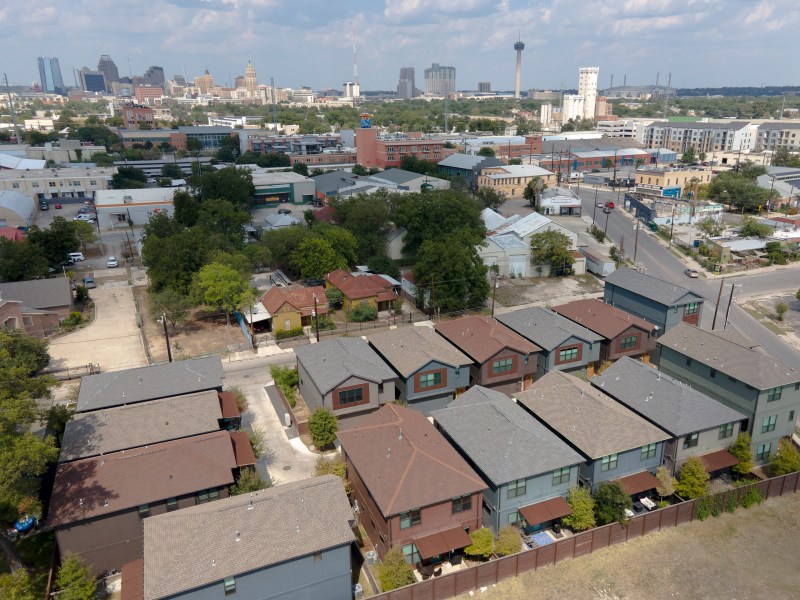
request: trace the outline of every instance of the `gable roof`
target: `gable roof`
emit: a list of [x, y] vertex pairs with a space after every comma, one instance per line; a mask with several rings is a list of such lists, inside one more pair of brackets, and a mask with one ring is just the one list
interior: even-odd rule
[[261, 297], [261, 302], [273, 317], [283, 305], [287, 303], [303, 316], [311, 316], [314, 306], [314, 295], [317, 295], [317, 309], [320, 314], [328, 314], [328, 305], [325, 290], [322, 286], [315, 286], [309, 287], [299, 286], [283, 287], [273, 286]]
[[223, 370], [220, 356], [210, 356], [181, 361], [82, 377], [76, 411], [83, 412], [144, 401], [214, 389], [222, 387]]
[[392, 288], [392, 284], [379, 275], [369, 274], [354, 275], [342, 269], [337, 269], [325, 275], [325, 279], [332, 285], [339, 289], [346, 298], [353, 300], [374, 297], [380, 302], [393, 300], [398, 297]]
[[4, 283], [0, 284], [0, 294], [4, 299], [20, 301], [24, 307], [32, 309], [45, 309], [60, 306], [71, 306], [73, 297], [69, 278], [63, 277]]
[[233, 473], [236, 463], [228, 431], [218, 431], [212, 433], [160, 443], [131, 450], [125, 450], [102, 456], [62, 463], [57, 468], [47, 522], [49, 526], [56, 527], [114, 513], [152, 502], [193, 493], [198, 491], [233, 484]]
[[476, 385], [450, 403], [446, 409], [433, 411], [431, 415], [448, 437], [469, 457], [483, 475], [496, 486], [515, 480], [529, 477], [584, 462], [583, 458], [544, 425], [530, 415], [510, 398], [498, 392]]
[[234, 576], [351, 543], [355, 538], [351, 526], [354, 516], [340, 479], [332, 474], [284, 484], [248, 494], [231, 497], [151, 517], [144, 520], [144, 600], [153, 600], [174, 595]]
[[64, 432], [59, 463], [153, 444], [175, 439], [183, 438], [219, 430], [219, 420], [222, 416], [219, 399], [216, 390], [202, 392], [82, 413], [76, 413], [67, 424]]
[[0, 237], [1, 237], [17, 242], [23, 241], [25, 238], [25, 234], [18, 229], [11, 227], [5, 227], [0, 227]]
[[432, 361], [440, 362], [454, 367], [470, 365], [472, 360], [429, 327], [420, 327], [412, 326], [391, 330], [387, 330], [368, 336], [367, 341], [372, 345], [388, 364], [404, 377], [409, 377], [415, 372]]
[[679, 303], [685, 303], [703, 300], [702, 296], [685, 287], [645, 274], [628, 267], [621, 267], [606, 277], [605, 281], [666, 306], [672, 306]]
[[623, 310], [605, 303], [599, 299], [583, 299], [552, 307], [551, 310], [592, 331], [610, 340], [625, 332], [632, 326], [647, 332], [652, 332], [657, 329], [654, 325]]
[[[459, 153], [454, 153], [438, 162], [439, 166], [461, 169], [473, 170], [485, 160], [492, 157], [486, 157], [479, 155], [475, 155]], [[492, 162], [492, 166], [505, 164], [497, 159], [494, 160], [497, 162], [487, 161]]]
[[335, 338], [323, 340], [318, 343], [295, 348], [295, 354], [319, 391], [324, 395], [352, 376], [379, 383], [397, 377], [394, 372], [363, 339], [359, 338]]
[[504, 179], [508, 177], [539, 177], [552, 175], [552, 172], [535, 165], [501, 165], [503, 166], [489, 167], [486, 168], [497, 168], [502, 169], [502, 172], [496, 173], [488, 173], [482, 172], [482, 175], [494, 179]]
[[507, 219], [491, 208], [486, 207], [481, 212], [481, 217], [487, 231], [492, 231], [498, 228], [505, 223]]
[[436, 331], [478, 363], [483, 363], [507, 347], [522, 354], [534, 353], [542, 350], [537, 345], [527, 340], [495, 319], [487, 316], [466, 316], [454, 320], [441, 323], [435, 326]]
[[395, 404], [386, 404], [377, 411], [363, 417], [357, 426], [338, 433], [339, 441], [347, 456], [385, 517], [409, 510], [452, 500], [457, 497], [477, 492], [486, 488], [485, 484], [427, 419], [423, 414], [416, 410]]
[[497, 320], [504, 324], [519, 334], [532, 341], [547, 351], [552, 351], [572, 336], [589, 343], [599, 342], [604, 338], [592, 331], [556, 313], [541, 307], [529, 307], [508, 313], [504, 313], [496, 316]]
[[551, 371], [533, 383], [529, 390], [514, 394], [519, 403], [590, 459], [597, 459], [615, 453], [619, 453], [638, 448], [644, 445], [670, 439], [669, 435], [583, 380], [559, 371]]
[[[520, 218], [501, 227], [496, 233], [501, 234], [513, 233], [519, 237], [523, 238], [534, 233], [543, 227], [554, 222], [552, 220], [534, 211], [530, 214]], [[560, 225], [559, 228], [563, 229]]]
[[289, 214], [273, 214], [265, 217], [264, 220], [267, 226], [267, 229], [273, 229], [293, 226], [296, 225], [302, 225], [303, 221]]
[[725, 424], [742, 420], [746, 416], [683, 383], [641, 362], [627, 357], [623, 357], [589, 382], [593, 385], [653, 423], [676, 437], [716, 427]]
[[773, 387], [800, 382], [800, 371], [793, 367], [767, 354], [754, 349], [750, 342], [741, 343], [736, 337], [729, 334], [721, 335], [714, 331], [707, 331], [682, 322], [671, 329], [657, 340], [657, 344], [672, 349], [681, 354], [717, 370], [759, 390], [765, 390]]
[[[372, 179], [385, 180], [398, 185], [402, 185], [416, 180], [421, 178], [425, 178], [426, 175], [401, 169], [397, 168], [390, 168], [372, 176]], [[436, 179], [438, 178], [432, 177], [430, 179]]]

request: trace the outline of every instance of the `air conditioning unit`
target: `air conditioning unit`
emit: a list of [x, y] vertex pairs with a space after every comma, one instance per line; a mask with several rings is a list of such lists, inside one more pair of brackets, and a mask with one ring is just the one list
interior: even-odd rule
[[374, 550], [370, 550], [365, 553], [365, 561], [368, 566], [372, 566], [376, 564], [377, 560], [377, 552]]

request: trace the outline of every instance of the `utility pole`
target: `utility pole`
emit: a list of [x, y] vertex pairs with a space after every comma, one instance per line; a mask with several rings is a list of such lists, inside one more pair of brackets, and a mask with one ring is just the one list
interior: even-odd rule
[[621, 234], [620, 245], [620, 256], [623, 260], [625, 255], [624, 248], [624, 234]]
[[250, 318], [249, 327], [251, 339], [251, 343], [255, 351], [257, 349], [257, 345], [254, 331], [253, 314], [252, 310], [253, 306], [252, 302], [249, 302], [249, 308]]
[[495, 304], [496, 292], [498, 285], [497, 274], [494, 274], [493, 280], [492, 293], [491, 316], [493, 319], [495, 314]]
[[638, 248], [639, 223], [639, 218], [637, 217], [635, 225], [635, 240], [633, 260], [634, 264], [636, 263], [637, 252]]
[[14, 110], [12, 98], [10, 88], [8, 81], [7, 74], [3, 73], [6, 90], [8, 103], [8, 107], [11, 114], [15, 132], [16, 142], [18, 145], [22, 143], [19, 133], [16, 111]]
[[313, 294], [314, 306], [313, 319], [314, 317], [316, 336], [316, 341], [319, 342], [319, 319], [317, 309], [317, 305], [318, 299], [316, 294]]
[[728, 304], [726, 310], [725, 321], [723, 329], [725, 329], [727, 325], [729, 312], [730, 312], [730, 309], [732, 302], [734, 292], [735, 284], [732, 284], [731, 291]]
[[435, 278], [432, 278], [431, 283], [431, 312], [430, 310], [431, 318], [433, 319], [435, 315]]
[[168, 357], [169, 363], [173, 362], [169, 337], [167, 324], [166, 313], [162, 311], [162, 319], [161, 319], [163, 326], [165, 339], [166, 343]]
[[595, 195], [594, 199], [593, 218], [593, 224], [595, 224], [596, 218], [597, 199], [598, 193], [598, 188], [596, 184], [595, 185]]
[[673, 237], [674, 226], [675, 216], [675, 212], [676, 202], [674, 198], [673, 197], [672, 204], [671, 222], [670, 235], [669, 243], [670, 247], [672, 245]]
[[720, 302], [724, 284], [726, 280], [722, 279], [719, 290], [712, 323], [712, 332], [715, 328], [716, 322]]
[[612, 209], [606, 208], [605, 207], [604, 212], [607, 211], [606, 214], [605, 226], [603, 231], [604, 235], [606, 235], [609, 217]]

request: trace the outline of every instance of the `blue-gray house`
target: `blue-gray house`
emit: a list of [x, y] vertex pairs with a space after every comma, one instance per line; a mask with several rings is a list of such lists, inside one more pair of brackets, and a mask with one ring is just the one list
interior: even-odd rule
[[186, 600], [207, 600], [225, 598], [265, 598], [286, 600], [300, 598], [339, 600], [352, 597], [351, 544], [355, 539], [352, 529], [355, 519], [340, 478], [330, 475], [307, 479], [147, 518], [144, 522], [143, 600], [177, 599]]
[[534, 530], [549, 526], [553, 521], [571, 513], [572, 509], [564, 500], [570, 486], [577, 484], [579, 466], [585, 459], [544, 425], [534, 418], [503, 393], [476, 385], [451, 402], [447, 408], [432, 413], [436, 426], [488, 485], [483, 495], [483, 524], [497, 531], [504, 526], [511, 524]]
[[659, 484], [653, 474], [662, 463], [664, 444], [670, 435], [633, 412], [587, 382], [569, 374], [553, 371], [536, 381], [529, 390], [514, 395], [518, 403], [586, 457], [586, 462], [581, 465], [579, 476], [582, 484], [594, 489], [601, 481], [615, 481], [631, 496], [645, 495]]

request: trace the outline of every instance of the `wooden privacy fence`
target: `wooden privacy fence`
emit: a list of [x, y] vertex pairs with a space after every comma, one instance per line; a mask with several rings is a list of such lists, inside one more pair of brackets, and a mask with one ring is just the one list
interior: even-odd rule
[[[697, 505], [703, 498], [676, 504], [631, 518], [625, 526], [614, 523], [589, 530], [544, 546], [501, 558], [374, 596], [371, 600], [445, 600], [484, 586], [490, 586], [502, 580], [545, 567], [569, 559], [589, 554], [612, 545], [695, 520]], [[800, 473], [795, 472], [704, 497], [724, 506], [732, 495], [741, 500], [751, 488], [756, 487], [765, 499], [800, 492]]]

